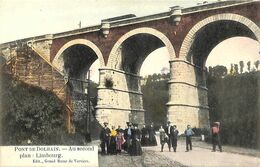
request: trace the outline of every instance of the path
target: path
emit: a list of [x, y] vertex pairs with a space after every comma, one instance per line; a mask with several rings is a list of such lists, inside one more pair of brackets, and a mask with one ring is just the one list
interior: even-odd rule
[[[142, 156], [134, 156], [132, 157], [127, 154], [108, 156], [103, 156], [99, 155], [99, 163], [100, 167], [146, 167], [150, 166], [157, 167], [182, 167], [183, 165], [191, 167], [260, 167], [260, 157], [254, 156], [244, 155], [235, 153], [225, 152], [225, 145], [223, 148], [224, 152], [220, 153], [221, 152], [211, 152], [209, 145], [205, 143], [203, 144], [205, 148], [197, 147], [201, 145], [197, 141], [194, 145], [193, 150], [189, 152], [185, 152], [185, 140], [179, 140], [178, 143], [177, 153], [169, 152], [167, 148], [167, 143], [165, 146], [165, 151], [160, 153], [160, 145], [153, 147], [143, 147], [143, 152], [144, 152]], [[98, 143], [92, 142], [93, 145], [98, 145]], [[247, 149], [247, 152], [250, 152], [250, 149]], [[235, 146], [232, 151], [235, 151]], [[254, 151], [258, 152], [257, 150]]]
[[152, 147], [148, 147], [142, 148], [146, 151], [151, 150], [155, 151], [158, 155], [163, 155], [170, 159], [191, 167], [260, 167], [260, 158], [252, 156], [237, 154], [225, 152], [211, 152], [211, 150], [203, 148], [197, 147], [193, 147], [193, 150], [185, 153], [186, 149], [185, 142], [183, 141], [179, 141], [178, 144], [177, 153], [171, 152], [170, 153], [166, 147], [164, 152], [160, 152], [160, 146]]

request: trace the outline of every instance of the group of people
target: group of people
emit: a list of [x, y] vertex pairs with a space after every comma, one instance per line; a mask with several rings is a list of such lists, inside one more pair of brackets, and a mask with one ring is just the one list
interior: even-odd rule
[[[127, 122], [127, 127], [123, 130], [119, 125], [117, 129], [113, 125], [110, 131], [108, 127], [108, 123], [104, 121], [104, 126], [101, 131], [100, 135], [101, 145], [101, 154], [109, 154], [114, 155], [119, 153], [123, 150], [133, 156], [142, 154], [142, 146], [156, 146], [157, 144], [155, 131], [153, 123], [149, 126], [144, 125], [141, 130], [138, 129], [138, 125]], [[179, 132], [176, 125], [172, 126], [169, 120], [166, 127], [161, 126], [159, 130], [160, 136], [161, 152], [163, 152], [164, 146], [166, 142], [170, 152], [172, 147], [175, 153], [177, 149], [177, 144]], [[219, 122], [215, 122], [211, 128], [212, 134], [213, 151], [216, 152], [216, 146], [218, 145], [220, 151], [222, 152], [222, 149], [220, 139], [220, 126]], [[187, 129], [184, 132], [186, 140], [186, 152], [192, 150], [192, 137], [194, 133], [190, 125], [187, 125]]]
[[[159, 130], [160, 134], [160, 140], [161, 148], [161, 152], [163, 152], [164, 147], [165, 143], [167, 143], [169, 151], [171, 152], [171, 147], [172, 147], [174, 152], [176, 152], [177, 148], [177, 143], [179, 131], [177, 130], [177, 126], [175, 125], [172, 126], [170, 121], [168, 121], [167, 126], [163, 128], [163, 126], [161, 126]], [[218, 122], [214, 122], [212, 128], [211, 127], [212, 139], [213, 149], [211, 150], [215, 153], [216, 149], [217, 144], [221, 153], [222, 152], [222, 148], [220, 140], [220, 123]], [[194, 133], [190, 125], [187, 125], [187, 129], [184, 132], [186, 140], [186, 152], [191, 151], [192, 149], [192, 137], [194, 134]]]
[[157, 141], [155, 135], [156, 135], [153, 123], [151, 123], [151, 125], [147, 127], [146, 125], [143, 125], [143, 128], [141, 130], [141, 145], [144, 146], [157, 146]]
[[156, 146], [157, 144], [155, 136], [155, 131], [152, 123], [147, 129], [145, 125], [144, 126], [140, 131], [138, 128], [138, 124], [133, 124], [129, 122], [127, 122], [127, 127], [123, 130], [119, 125], [117, 129], [116, 130], [114, 126], [112, 126], [111, 131], [108, 127], [108, 123], [104, 121], [104, 126], [101, 131], [100, 135], [101, 145], [101, 155], [108, 154], [114, 155], [120, 153], [123, 150], [133, 156], [142, 154], [142, 150], [141, 146]]
[[[160, 140], [161, 148], [161, 152], [163, 152], [164, 147], [165, 143], [167, 143], [169, 151], [171, 151], [171, 147], [172, 147], [174, 152], [176, 152], [177, 148], [177, 143], [179, 131], [177, 130], [177, 126], [175, 125], [172, 126], [170, 121], [168, 121], [167, 126], [163, 128], [163, 126], [161, 126], [159, 130], [160, 134]], [[190, 125], [188, 125], [187, 128], [184, 133], [186, 137], [186, 151], [192, 150], [192, 145], [191, 136], [195, 133], [192, 130]]]

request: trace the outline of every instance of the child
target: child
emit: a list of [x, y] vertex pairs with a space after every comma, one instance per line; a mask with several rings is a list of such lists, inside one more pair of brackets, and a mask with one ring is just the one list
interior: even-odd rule
[[161, 126], [159, 130], [160, 134], [160, 140], [161, 148], [161, 152], [163, 152], [164, 144], [167, 143], [168, 139], [168, 137], [165, 132], [165, 131], [162, 126]]

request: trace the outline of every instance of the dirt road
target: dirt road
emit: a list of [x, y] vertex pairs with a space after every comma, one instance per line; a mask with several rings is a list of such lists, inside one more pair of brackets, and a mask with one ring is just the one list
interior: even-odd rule
[[[184, 141], [180, 141], [176, 153], [173, 152], [169, 152], [166, 148], [164, 152], [160, 152], [160, 148], [159, 146], [155, 147], [150, 147], [144, 148], [144, 151], [148, 151], [153, 150], [158, 155], [164, 156], [170, 159], [171, 160], [176, 161], [184, 165], [192, 167], [260, 167], [260, 158], [258, 157], [244, 155], [225, 152], [211, 152], [211, 150], [198, 147], [193, 147], [193, 151], [186, 152], [185, 143]], [[222, 148], [225, 150], [225, 147]]]
[[199, 147], [193, 147], [193, 151], [185, 152], [185, 141], [179, 141], [178, 144], [177, 153], [169, 152], [166, 147], [164, 152], [160, 152], [160, 146], [150, 147], [143, 147], [143, 152], [144, 152], [142, 156], [130, 156], [124, 152], [120, 155], [112, 155], [114, 156], [109, 155], [103, 156], [99, 155], [99, 163], [100, 167], [181, 167], [185, 166], [194, 167], [260, 167], [260, 158], [255, 156], [251, 156], [225, 152], [225, 146], [223, 147], [224, 151], [223, 153], [217, 152], [211, 152], [211, 150]]

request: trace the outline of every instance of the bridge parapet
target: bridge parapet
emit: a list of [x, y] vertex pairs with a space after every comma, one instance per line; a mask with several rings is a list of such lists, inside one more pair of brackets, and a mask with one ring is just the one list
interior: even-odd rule
[[224, 1], [209, 3], [207, 3], [196, 6], [185, 8], [183, 9], [183, 13], [188, 14], [188, 13], [199, 12], [206, 10], [212, 10], [218, 8], [228, 7], [238, 5], [249, 3], [251, 3], [254, 1], [252, 0], [239, 0], [241, 1], [236, 0], [232, 0], [230, 1]]

